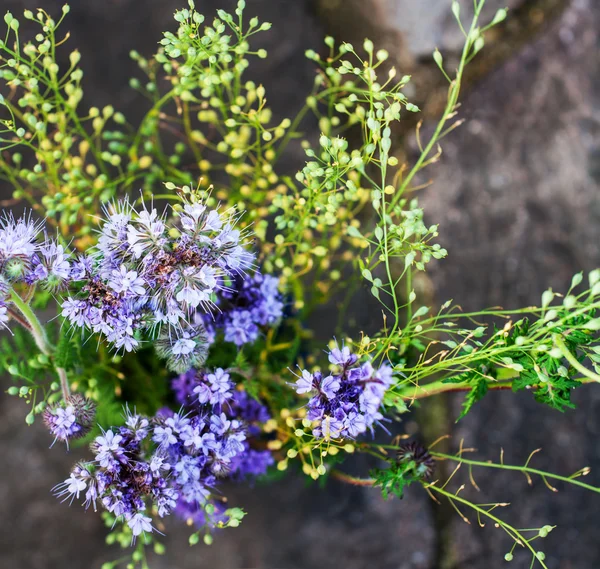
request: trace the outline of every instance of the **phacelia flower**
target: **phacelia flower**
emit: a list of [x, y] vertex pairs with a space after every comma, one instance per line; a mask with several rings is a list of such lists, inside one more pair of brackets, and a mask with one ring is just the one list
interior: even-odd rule
[[43, 413], [43, 420], [49, 430], [56, 440], [60, 440], [68, 444], [70, 440], [80, 438], [86, 435], [90, 430], [95, 417], [95, 404], [90, 400], [78, 394], [73, 394], [62, 405], [47, 407]]
[[200, 315], [207, 330], [216, 332], [222, 331], [224, 340], [240, 346], [255, 342], [261, 333], [261, 327], [273, 326], [282, 318], [284, 306], [279, 288], [279, 279], [271, 275], [264, 275], [257, 271], [252, 276], [246, 275], [236, 275], [229, 286], [224, 286], [217, 292], [215, 304], [208, 312]]
[[[257, 436], [260, 432], [259, 423], [270, 418], [265, 407], [238, 391], [224, 369], [203, 372], [195, 371], [186, 373], [181, 385], [185, 385], [185, 406], [177, 413], [163, 408], [151, 419], [126, 410], [124, 426], [104, 431], [90, 446], [95, 456], [93, 461], [77, 464], [68, 479], [56, 487], [56, 493], [65, 500], [82, 499], [85, 507], [100, 505], [130, 527], [134, 539], [141, 534], [154, 532], [152, 512], [155, 508], [160, 518], [175, 513], [195, 523], [212, 525], [227, 519], [217, 501], [211, 500], [219, 480], [229, 476], [238, 480], [262, 475], [273, 462], [269, 451], [253, 448], [249, 435]], [[205, 516], [209, 503], [215, 515]]]
[[234, 219], [229, 213], [221, 214], [199, 202], [185, 201], [182, 208], [172, 210], [172, 220], [158, 214], [155, 208], [137, 210], [127, 201], [120, 201], [107, 208], [97, 245], [87, 256], [77, 259], [71, 268], [70, 277], [78, 282], [79, 292], [64, 299], [61, 313], [73, 326], [103, 335], [116, 350], [135, 351], [144, 339], [157, 340], [159, 355], [167, 360], [168, 367], [179, 373], [191, 367], [200, 367], [206, 358], [209, 342], [202, 324], [197, 317], [198, 311], [211, 314], [217, 294], [225, 285], [239, 278], [243, 283], [243, 275], [253, 264], [253, 255], [246, 250], [247, 244], [245, 235], [233, 227]]
[[55, 292], [69, 284], [71, 271], [69, 258], [70, 254], [65, 248], [56, 241], [42, 235], [40, 223], [34, 221], [29, 213], [17, 219], [10, 213], [5, 213], [0, 216], [0, 325], [6, 327], [9, 318], [11, 305], [10, 294], [11, 288], [16, 284], [31, 286], [39, 284], [48, 290]]
[[393, 383], [392, 368], [385, 363], [376, 370], [369, 361], [359, 365], [357, 356], [353, 355], [348, 347], [336, 348], [329, 353], [329, 361], [334, 365], [334, 371], [326, 375], [319, 371], [311, 373], [307, 370], [302, 370], [295, 384], [297, 394], [314, 393], [307, 405], [307, 418], [314, 423], [313, 435], [318, 438], [332, 439], [345, 438], [354, 438], [363, 433], [375, 423], [383, 418], [380, 409], [385, 391]]

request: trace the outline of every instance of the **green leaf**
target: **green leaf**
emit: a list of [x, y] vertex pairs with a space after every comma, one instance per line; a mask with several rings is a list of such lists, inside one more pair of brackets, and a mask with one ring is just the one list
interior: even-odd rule
[[73, 341], [72, 333], [68, 326], [63, 326], [61, 329], [59, 341], [56, 347], [55, 356], [55, 363], [57, 367], [63, 368], [68, 370], [74, 368], [79, 361], [78, 355], [78, 351]]
[[463, 408], [461, 413], [457, 420], [458, 421], [466, 416], [476, 402], [480, 401], [484, 397], [488, 391], [488, 382], [486, 378], [480, 376], [480, 378], [466, 396], [465, 400], [463, 403]]

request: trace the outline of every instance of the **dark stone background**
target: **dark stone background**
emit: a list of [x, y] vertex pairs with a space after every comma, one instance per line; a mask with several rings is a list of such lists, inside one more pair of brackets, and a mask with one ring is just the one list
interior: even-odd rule
[[[442, 239], [451, 255], [432, 269], [424, 288], [433, 288], [440, 303], [450, 297], [469, 310], [499, 304], [510, 308], [535, 302], [548, 285], [562, 290], [576, 271], [599, 266], [600, 158], [600, 4], [594, 0], [571, 0], [560, 15], [517, 50], [473, 81], [461, 107], [468, 122], [445, 142], [443, 160], [427, 174], [438, 181], [421, 196], [430, 220], [440, 223]], [[468, 569], [501, 567], [511, 541], [494, 527], [479, 528], [474, 517], [470, 526], [432, 502], [417, 487], [402, 501], [382, 501], [377, 491], [348, 487], [331, 480], [323, 490], [290, 476], [268, 487], [234, 488], [227, 492], [231, 502], [245, 507], [249, 514], [239, 529], [222, 532], [211, 547], [188, 547], [186, 529], [171, 523], [167, 537], [168, 557], [153, 559], [152, 568], [294, 568]], [[25, 405], [0, 393], [0, 567], [15, 569], [90, 569], [119, 554], [103, 546], [104, 529], [98, 515], [55, 502], [48, 489], [65, 478], [70, 466], [85, 450], [65, 454], [60, 447], [48, 449], [49, 439], [42, 426], [25, 427]], [[594, 469], [586, 481], [599, 483], [600, 455], [598, 448], [600, 392], [587, 386], [575, 395], [580, 410], [562, 415], [537, 405], [528, 394], [492, 394], [456, 427], [445, 415], [455, 416], [460, 400], [452, 399], [429, 414], [439, 432], [452, 432], [455, 443], [464, 437], [466, 445], [480, 447], [479, 458], [497, 458], [503, 446], [506, 462], [523, 462], [534, 448], [543, 447], [534, 464], [566, 475], [588, 464]], [[150, 54], [179, 2], [171, 0], [73, 2], [68, 27], [72, 33], [71, 45], [80, 47], [85, 71], [86, 105], [115, 104], [134, 118], [141, 108], [126, 83], [135, 70], [127, 55], [131, 48]], [[520, 476], [482, 472], [475, 475], [483, 494], [468, 487], [464, 492], [477, 501], [511, 501], [512, 507], [500, 512], [518, 527], [538, 527], [547, 523], [560, 525], [543, 544], [550, 569], [590, 569], [600, 566], [600, 549], [597, 544], [598, 498], [572, 487], [553, 495], [538, 479], [530, 489]], [[248, 11], [274, 22], [273, 30], [262, 38], [271, 57], [254, 68], [258, 79], [266, 85], [275, 114], [285, 115], [300, 107], [312, 80], [312, 68], [302, 55], [306, 48], [319, 46], [325, 27], [335, 30], [330, 17], [319, 20], [312, 0], [248, 0]], [[16, 12], [39, 5], [58, 12], [61, 3], [50, 0], [4, 0], [0, 8]], [[196, 1], [206, 14], [233, 1]], [[512, 568], [529, 567], [529, 558], [516, 556]], [[361, 37], [361, 19], [354, 18], [353, 36]], [[399, 60], [412, 61], [411, 53], [394, 53]], [[348, 468], [365, 473], [365, 465], [359, 461]], [[290, 154], [289, 164], [299, 163], [300, 155]], [[435, 25], [451, 25], [437, 14]], [[315, 125], [307, 125], [309, 134], [318, 134]], [[421, 71], [416, 53], [414, 75]], [[443, 42], [446, 36], [437, 32], [431, 35]], [[450, 50], [456, 37], [448, 32]], [[405, 428], [415, 430], [412, 420]]]

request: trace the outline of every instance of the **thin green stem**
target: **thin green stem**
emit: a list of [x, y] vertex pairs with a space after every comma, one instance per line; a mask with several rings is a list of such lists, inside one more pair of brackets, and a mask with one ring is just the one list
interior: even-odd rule
[[356, 486], [374, 486], [375, 480], [371, 478], [365, 479], [352, 476], [344, 473], [338, 470], [331, 470], [331, 477], [346, 483]]
[[[413, 385], [401, 387], [399, 391], [392, 394], [406, 400], [412, 400], [422, 399], [444, 393], [468, 391], [472, 389], [473, 385], [467, 382], [463, 383], [455, 383], [447, 382], [443, 379], [423, 385]], [[513, 386], [513, 380], [509, 379], [508, 380], [488, 381], [488, 390], [493, 391], [510, 390]], [[597, 383], [598, 379], [580, 378], [576, 379], [583, 384]]]
[[393, 208], [409, 186], [414, 177], [424, 166], [426, 161], [439, 139], [447, 122], [454, 111], [459, 98], [464, 70], [468, 62], [468, 56], [473, 44], [473, 38], [478, 22], [482, 6], [480, 5], [475, 7], [475, 12], [473, 18], [465, 43], [455, 78], [449, 87], [447, 104], [443, 114], [437, 125], [436, 129], [429, 142], [421, 154], [414, 166], [403, 181], [399, 189], [391, 202]]
[[537, 556], [537, 551], [531, 545], [527, 539], [515, 528], [494, 515], [489, 511], [457, 495], [436, 486], [423, 483], [424, 488], [430, 492], [435, 492], [445, 497], [452, 502], [456, 501], [487, 517], [496, 523], [500, 527], [516, 542], [530, 550], [534, 557], [544, 569], [548, 569], [544, 561]]
[[[43, 326], [28, 303], [24, 301], [20, 295], [13, 289], [10, 292], [12, 304], [18, 309], [28, 325], [27, 328], [32, 335], [38, 348], [43, 354], [51, 357], [54, 353], [54, 346], [50, 343], [45, 330]], [[70, 389], [65, 368], [55, 366], [60, 382], [63, 397], [65, 401], [70, 397]]]
[[553, 341], [555, 345], [561, 352], [564, 357], [571, 365], [574, 368], [586, 377], [596, 382], [600, 382], [600, 375], [597, 374], [588, 369], [580, 363], [577, 359], [568, 349], [562, 338], [559, 334], [553, 334]]
[[[407, 400], [414, 400], [421, 399], [448, 392], [465, 391], [471, 390], [473, 386], [466, 382], [461, 384], [444, 382], [444, 380], [440, 380], [424, 385], [416, 385], [403, 388], [395, 395]], [[488, 384], [488, 390], [507, 390], [512, 389], [512, 381], [503, 381], [491, 382], [491, 380]]]
[[[600, 487], [596, 487], [579, 481], [576, 478], [563, 476], [543, 471], [526, 466], [508, 465], [499, 463], [478, 461], [474, 460], [466, 459], [461, 456], [442, 454], [444, 453], [430, 452], [433, 457], [463, 463], [467, 465], [506, 470], [517, 471], [532, 475], [537, 475], [543, 478], [548, 478], [579, 486], [596, 493], [600, 493]], [[582, 470], [575, 474], [582, 475]]]
[[43, 326], [31, 308], [20, 296], [14, 289], [11, 292], [11, 300], [13, 303], [19, 310], [28, 324], [32, 335], [38, 347], [42, 353], [48, 356], [51, 356], [53, 352], [53, 348], [48, 339], [47, 335]]

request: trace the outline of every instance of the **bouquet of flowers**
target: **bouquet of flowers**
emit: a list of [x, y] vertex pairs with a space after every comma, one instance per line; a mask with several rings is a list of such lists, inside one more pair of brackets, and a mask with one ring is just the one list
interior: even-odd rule
[[[384, 497], [401, 497], [410, 484], [422, 487], [434, 500], [450, 502], [464, 517], [468, 511], [501, 527], [510, 540], [506, 561], [517, 547], [530, 553], [532, 565], [547, 566], [535, 540], [547, 537], [553, 525], [519, 531], [495, 512], [504, 503], [480, 504], [463, 497], [435, 467], [440, 460], [475, 468], [497, 468], [600, 490], [579, 480], [589, 469], [565, 476], [518, 465], [468, 459], [465, 449], [450, 455], [402, 434], [401, 418], [419, 400], [456, 390], [466, 393], [461, 418], [489, 392], [503, 389], [528, 390], [537, 401], [561, 411], [571, 407], [571, 392], [582, 384], [600, 382], [600, 270], [575, 275], [566, 293], [544, 292], [539, 305], [518, 310], [489, 309], [466, 314], [449, 301], [437, 308], [421, 305], [414, 277], [447, 253], [436, 241], [438, 225], [427, 225], [417, 199], [420, 172], [438, 160], [440, 141], [457, 126], [458, 102], [465, 68], [484, 46], [486, 32], [507, 17], [503, 9], [487, 24], [480, 21], [484, 0], [476, 0], [469, 26], [456, 1], [451, 5], [466, 42], [454, 73], [437, 50], [433, 57], [448, 83], [446, 107], [428, 141], [417, 130], [420, 153], [413, 165], [402, 164], [393, 151], [394, 124], [419, 110], [403, 92], [411, 77], [398, 75], [385, 53], [368, 40], [359, 48], [326, 37], [324, 50], [306, 52], [316, 71], [313, 89], [296, 119], [273, 124], [265, 88], [244, 77], [251, 60], [268, 56], [264, 50], [252, 51], [253, 35], [268, 31], [271, 25], [245, 16], [245, 0], [239, 0], [234, 14], [221, 10], [208, 22], [191, 1], [175, 14], [176, 30], [164, 34], [157, 52], [150, 59], [132, 51], [144, 79], [131, 79], [131, 86], [148, 100], [148, 112], [137, 126], [112, 107], [83, 109], [79, 51], [70, 52], [68, 68], [57, 64], [68, 5], [58, 19], [41, 9], [20, 19], [7, 12], [5, 40], [0, 40], [0, 176], [11, 184], [15, 203], [25, 203], [25, 212], [4, 211], [0, 219], [0, 324], [7, 330], [0, 343], [0, 363], [12, 380], [7, 392], [28, 402], [27, 424], [43, 419], [51, 447], [89, 445], [88, 459], [77, 463], [53, 489], [59, 499], [102, 513], [112, 541], [132, 550], [126, 566], [148, 568], [145, 547], [164, 553], [160, 540], [166, 516], [175, 515], [193, 527], [189, 543], [211, 543], [220, 528], [238, 527], [245, 512], [228, 504], [221, 491], [225, 480], [244, 484], [298, 470], [311, 479], [334, 478], [342, 482], [379, 488]], [[317, 142], [301, 141], [308, 161], [294, 177], [280, 170], [279, 161], [287, 146], [302, 138], [299, 129], [306, 114], [316, 115], [322, 134]], [[344, 473], [343, 458], [353, 452], [373, 455], [379, 465], [360, 479]], [[372, 329], [356, 329], [345, 316], [357, 300], [378, 307]], [[324, 306], [335, 306], [339, 317], [326, 331], [329, 343], [311, 328], [311, 316]]]

